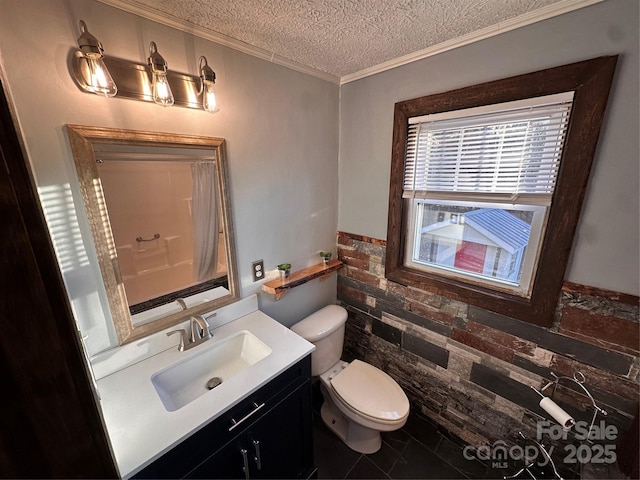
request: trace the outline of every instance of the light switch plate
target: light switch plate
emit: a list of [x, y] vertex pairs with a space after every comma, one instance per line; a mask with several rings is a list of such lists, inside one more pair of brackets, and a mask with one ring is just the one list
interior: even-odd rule
[[260, 260], [254, 261], [252, 264], [252, 269], [253, 281], [255, 282], [264, 279], [265, 275], [264, 268], [264, 264], [262, 259]]

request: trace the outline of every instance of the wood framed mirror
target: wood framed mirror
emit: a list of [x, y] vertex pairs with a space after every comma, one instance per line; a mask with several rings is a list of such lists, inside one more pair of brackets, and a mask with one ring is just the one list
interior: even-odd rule
[[234, 230], [232, 220], [224, 142], [223, 138], [73, 125], [67, 125], [66, 129], [74, 159], [85, 209], [94, 241], [99, 264], [116, 333], [120, 344], [128, 343], [181, 322], [193, 315], [209, 312], [239, 299]]

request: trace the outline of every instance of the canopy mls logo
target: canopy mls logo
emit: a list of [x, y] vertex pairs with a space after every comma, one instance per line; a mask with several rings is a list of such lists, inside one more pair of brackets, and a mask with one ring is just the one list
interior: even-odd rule
[[[567, 440], [569, 431], [554, 423], [547, 420], [537, 423], [536, 435], [538, 441], [525, 438], [524, 445], [514, 445], [509, 447], [505, 441], [499, 440], [490, 445], [485, 445], [477, 448], [467, 445], [463, 450], [464, 459], [471, 460], [478, 459], [490, 463], [492, 468], [501, 469], [509, 468], [512, 461], [522, 461], [527, 465], [535, 465], [542, 468], [553, 462], [551, 458], [554, 453], [556, 446], [544, 447], [540, 443], [545, 439], [554, 441]], [[573, 430], [572, 439], [578, 440], [577, 444], [572, 443], [562, 446], [564, 456], [561, 461], [565, 464], [585, 464], [589, 463], [600, 464], [613, 464], [617, 461], [615, 441], [619, 433], [617, 427], [613, 425], [606, 425], [604, 421], [591, 425], [584, 421], [577, 421]]]
[[491, 445], [485, 445], [474, 449], [472, 446], [466, 446], [463, 450], [463, 455], [465, 459], [470, 460], [478, 459], [486, 462], [490, 462], [491, 467], [497, 469], [506, 469], [510, 467], [510, 461], [522, 461], [526, 464], [534, 463], [541, 467], [548, 465], [548, 460], [535, 444], [526, 445], [524, 446], [516, 445], [509, 447], [506, 442], [502, 440], [498, 440]]

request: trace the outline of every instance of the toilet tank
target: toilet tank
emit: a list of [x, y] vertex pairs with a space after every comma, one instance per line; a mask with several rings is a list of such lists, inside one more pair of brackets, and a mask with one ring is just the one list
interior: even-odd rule
[[347, 312], [343, 307], [336, 305], [328, 305], [305, 318], [292, 326], [291, 330], [315, 345], [316, 349], [312, 352], [312, 375], [316, 376], [323, 373], [341, 359], [344, 340], [345, 324], [347, 317]]

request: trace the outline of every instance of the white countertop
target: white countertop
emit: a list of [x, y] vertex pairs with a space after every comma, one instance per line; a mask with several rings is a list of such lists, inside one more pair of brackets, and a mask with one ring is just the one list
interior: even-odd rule
[[[127, 478], [133, 475], [189, 436], [207, 424], [313, 351], [314, 346], [264, 313], [257, 310], [215, 329], [213, 339], [181, 353], [177, 348], [177, 336], [175, 346], [102, 378], [97, 381], [103, 415], [114, 455], [121, 477]], [[273, 350], [267, 357], [176, 411], [167, 412], [151, 381], [151, 377], [155, 372], [211, 346], [214, 342], [240, 330], [249, 330]]]

